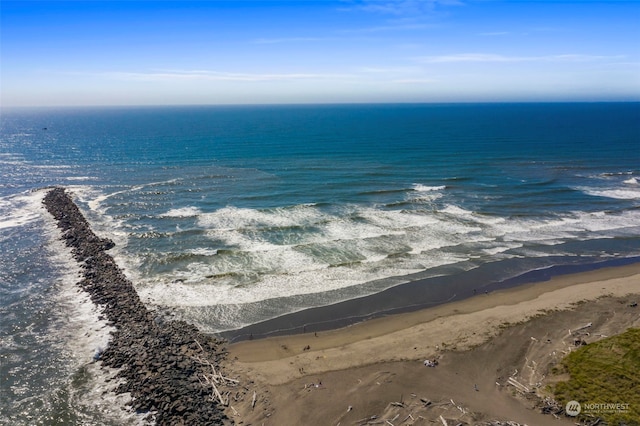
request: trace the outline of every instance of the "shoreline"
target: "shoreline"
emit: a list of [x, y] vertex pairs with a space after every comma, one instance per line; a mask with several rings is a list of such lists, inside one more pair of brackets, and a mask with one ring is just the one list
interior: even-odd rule
[[[360, 341], [366, 340], [400, 332], [438, 320], [442, 321], [458, 316], [473, 316], [479, 313], [495, 312], [491, 316], [496, 324], [500, 319], [508, 320], [525, 321], [532, 316], [549, 311], [570, 309], [573, 304], [586, 300], [590, 301], [609, 295], [620, 297], [630, 293], [640, 295], [640, 262], [628, 265], [602, 268], [594, 271], [560, 275], [545, 281], [526, 284], [485, 294], [476, 295], [465, 299], [441, 304], [434, 307], [375, 318], [344, 327], [318, 332], [299, 333], [238, 342], [229, 344], [230, 353], [248, 362], [258, 362], [279, 359], [284, 354], [277, 350], [273, 350], [274, 345], [285, 344], [292, 347], [291, 351], [302, 353], [293, 349], [305, 342], [315, 343], [312, 349], [329, 349], [337, 346], [355, 344]], [[517, 313], [503, 311], [508, 307], [515, 307], [520, 305], [524, 308]], [[597, 287], [605, 283], [614, 284], [610, 287]], [[526, 303], [534, 301], [539, 302], [526, 307]]]
[[[631, 326], [640, 326], [640, 311], [630, 302], [640, 302], [640, 262], [624, 266], [602, 268], [594, 271], [557, 276], [540, 283], [526, 284], [422, 310], [373, 319], [335, 330], [273, 337], [233, 343], [228, 348], [231, 369], [255, 381], [270, 399], [262, 414], [236, 407], [238, 419], [274, 424], [288, 424], [283, 416], [306, 416], [325, 409], [338, 420], [345, 419], [345, 412], [330, 407], [354, 399], [354, 391], [372, 393], [357, 398], [366, 410], [353, 414], [361, 418], [374, 412], [390, 412], [389, 404], [404, 395], [418, 395], [428, 399], [442, 398], [458, 401], [469, 410], [489, 416], [531, 424], [558, 424], [558, 420], [533, 409], [531, 402], [520, 401], [509, 392], [504, 369], [515, 370], [518, 381], [530, 388], [542, 389], [551, 365], [573, 349], [574, 331], [588, 323], [594, 324], [587, 339], [593, 341], [604, 335], [616, 334]], [[308, 382], [320, 381], [336, 394], [326, 398], [323, 407], [314, 409], [312, 392], [300, 390]], [[393, 392], [383, 392], [380, 379], [374, 387], [366, 387], [364, 377], [382, 370], [393, 375]], [[491, 388], [491, 396], [474, 392], [469, 377], [480, 383], [481, 389]], [[433, 369], [422, 366], [423, 359], [440, 359], [440, 367]], [[454, 382], [462, 380], [461, 389], [444, 384], [447, 380]], [[444, 382], [431, 382], [428, 378], [443, 375]], [[539, 366], [534, 373], [523, 375], [533, 365]], [[560, 424], [571, 422], [576, 419], [561, 417]], [[499, 400], [501, 410], [490, 405]]]
[[511, 259], [493, 264], [484, 264], [474, 269], [451, 275], [438, 276], [410, 281], [393, 286], [379, 292], [322, 306], [308, 308], [285, 314], [236, 329], [215, 333], [233, 344], [241, 341], [307, 333], [330, 331], [377, 319], [430, 309], [490, 293], [550, 282], [560, 277], [593, 272], [603, 269], [616, 268], [635, 264], [640, 265], [640, 257], [631, 257], [601, 260], [580, 264], [553, 264], [521, 273], [505, 279], [496, 278], [495, 270], [498, 266], [513, 267], [512, 262], [516, 262], [520, 259]]

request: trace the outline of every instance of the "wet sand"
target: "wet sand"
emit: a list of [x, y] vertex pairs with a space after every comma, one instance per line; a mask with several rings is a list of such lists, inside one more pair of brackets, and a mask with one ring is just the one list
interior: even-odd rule
[[[533, 408], [547, 394], [546, 385], [559, 378], [550, 377], [549, 369], [574, 347], [577, 336], [589, 342], [640, 325], [640, 307], [630, 307], [633, 301], [640, 302], [640, 263], [554, 277], [547, 281], [492, 292], [422, 310], [373, 319], [339, 329], [239, 342], [229, 346], [229, 368], [247, 381], [256, 392], [256, 399], [237, 401], [226, 411], [237, 423], [273, 425], [330, 425], [365, 424], [369, 421], [377, 421], [381, 424], [417, 424], [465, 422], [469, 424], [484, 424], [490, 420], [509, 420], [529, 425], [572, 424], [573, 418], [541, 414], [539, 408]], [[427, 359], [438, 360], [438, 367], [426, 367], [422, 362]], [[509, 383], [509, 379], [525, 387], [526, 392]], [[590, 327], [576, 331], [590, 322]]]
[[[640, 262], [639, 256], [633, 258], [596, 260], [592, 259], [586, 263], [566, 264], [538, 264], [537, 268], [523, 273], [522, 259], [516, 258], [487, 263], [463, 272], [439, 270], [434, 277], [418, 279], [414, 276], [398, 277], [410, 281], [396, 285], [379, 292], [323, 306], [315, 307], [289, 313], [235, 330], [223, 331], [220, 335], [231, 342], [268, 337], [334, 330], [377, 318], [417, 311], [467, 299], [473, 296], [522, 286], [528, 284], [545, 282], [560, 276], [594, 271], [610, 267], [624, 266]], [[546, 262], [554, 262], [546, 258]], [[527, 267], [535, 267], [532, 263]]]

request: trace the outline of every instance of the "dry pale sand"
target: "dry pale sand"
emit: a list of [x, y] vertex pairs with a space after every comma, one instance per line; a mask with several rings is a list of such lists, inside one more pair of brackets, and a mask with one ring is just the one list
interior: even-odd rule
[[[399, 425], [422, 424], [478, 424], [491, 420], [508, 420], [530, 425], [573, 424], [573, 418], [545, 415], [533, 407], [547, 392], [545, 386], [558, 377], [548, 378], [549, 369], [574, 347], [575, 337], [582, 337], [588, 342], [640, 325], [640, 307], [630, 307], [631, 301], [640, 301], [640, 263], [572, 275], [556, 277], [549, 281], [492, 293], [420, 311], [371, 320], [338, 330], [248, 341], [230, 345], [227, 372], [239, 378], [245, 393], [239, 392], [231, 400], [227, 413], [237, 424], [268, 425], [351, 425], [366, 424]], [[439, 365], [433, 369], [422, 364], [425, 359], [438, 359]], [[519, 389], [507, 382], [514, 379], [527, 389]]]

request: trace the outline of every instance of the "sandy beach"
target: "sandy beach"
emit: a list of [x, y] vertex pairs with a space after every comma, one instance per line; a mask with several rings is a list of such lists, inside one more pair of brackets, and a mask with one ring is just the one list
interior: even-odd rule
[[[635, 264], [555, 277], [548, 281], [478, 295], [468, 299], [418, 311], [374, 319], [336, 330], [246, 341], [230, 345], [227, 370], [240, 377], [250, 390], [242, 400], [232, 402], [226, 412], [238, 424], [272, 425], [433, 424], [477, 424], [497, 420], [532, 425], [573, 424], [573, 418], [542, 413], [535, 406], [549, 393], [547, 385], [560, 378], [549, 374], [551, 368], [575, 347], [575, 339], [583, 339], [588, 343], [640, 325], [640, 308], [631, 305], [640, 299], [640, 264]], [[425, 367], [424, 360], [437, 360], [437, 367]]]

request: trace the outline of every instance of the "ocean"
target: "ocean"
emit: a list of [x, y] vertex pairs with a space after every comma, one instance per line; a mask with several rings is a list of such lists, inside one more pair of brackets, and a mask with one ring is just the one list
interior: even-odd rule
[[483, 289], [482, 283], [469, 279], [476, 270], [496, 284], [554, 268], [576, 269], [634, 261], [640, 256], [640, 103], [527, 103], [519, 104], [418, 104], [71, 108], [2, 110], [0, 138], [0, 425], [140, 424], [141, 418], [124, 410], [125, 397], [108, 392], [115, 384], [92, 358], [108, 341], [110, 329], [91, 302], [75, 285], [80, 272], [41, 201], [48, 186], [67, 187], [97, 234], [117, 243], [110, 252], [150, 308], [187, 320], [206, 332], [227, 333], [290, 313], [351, 300], [367, 305], [367, 296], [410, 283], [419, 283], [421, 293], [429, 294], [430, 279], [448, 280]]

